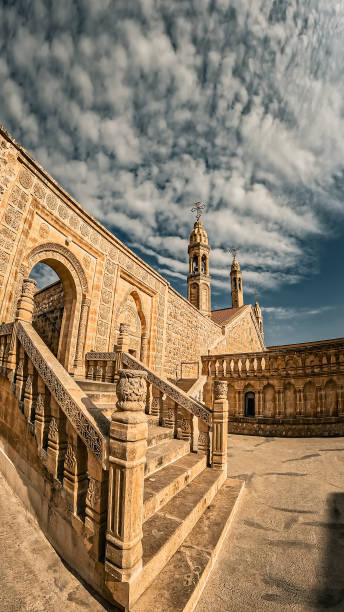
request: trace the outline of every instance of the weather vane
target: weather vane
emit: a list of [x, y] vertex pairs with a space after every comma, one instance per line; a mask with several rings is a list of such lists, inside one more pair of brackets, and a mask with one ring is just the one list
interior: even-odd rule
[[233, 246], [231, 246], [228, 250], [227, 252], [233, 256], [233, 259], [235, 259], [237, 254], [239, 250], [237, 247]]
[[197, 222], [200, 218], [202, 214], [202, 210], [205, 208], [205, 204], [203, 204], [200, 202], [196, 202], [191, 210], [191, 212], [196, 212], [196, 220]]

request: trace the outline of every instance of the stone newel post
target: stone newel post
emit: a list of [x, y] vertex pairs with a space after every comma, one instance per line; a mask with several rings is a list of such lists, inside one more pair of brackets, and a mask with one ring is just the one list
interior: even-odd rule
[[32, 319], [34, 307], [34, 295], [36, 287], [36, 280], [29, 278], [23, 279], [22, 291], [20, 297], [18, 301], [16, 315], [16, 320], [20, 320], [25, 321], [32, 323]]
[[228, 384], [226, 381], [214, 380], [213, 423], [212, 461], [212, 467], [227, 472], [227, 447], [228, 413], [228, 399], [227, 401]]
[[130, 584], [139, 573], [142, 567], [142, 527], [143, 505], [144, 469], [146, 458], [148, 427], [145, 413], [146, 387], [146, 372], [138, 370], [122, 370], [118, 371], [120, 376], [117, 386], [117, 410], [112, 415], [110, 430], [110, 456], [108, 512], [108, 516], [105, 570], [107, 574], [106, 582], [108, 587], [114, 594], [116, 600], [126, 608], [131, 604], [132, 596], [130, 589]]
[[119, 329], [119, 333], [117, 341], [117, 354], [116, 359], [115, 374], [118, 375], [118, 371], [122, 366], [122, 352], [128, 352], [129, 348], [129, 325], [125, 323], [121, 323]]

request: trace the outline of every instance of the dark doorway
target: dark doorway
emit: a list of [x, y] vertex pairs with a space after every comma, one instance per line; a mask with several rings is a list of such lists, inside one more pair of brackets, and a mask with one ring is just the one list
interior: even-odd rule
[[255, 396], [254, 392], [247, 392], [245, 395], [245, 416], [250, 417], [254, 417], [255, 415]]

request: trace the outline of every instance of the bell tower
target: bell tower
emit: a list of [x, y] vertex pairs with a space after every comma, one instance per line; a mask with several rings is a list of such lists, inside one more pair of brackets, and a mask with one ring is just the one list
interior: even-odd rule
[[200, 219], [201, 209], [205, 206], [198, 202], [191, 211], [196, 211], [196, 221], [193, 229], [190, 235], [190, 239], [188, 248], [189, 258], [189, 273], [187, 278], [188, 292], [188, 299], [202, 314], [211, 317], [211, 295], [210, 282], [211, 278], [209, 274], [209, 257], [210, 247], [208, 243], [208, 237], [203, 224]]
[[255, 294], [255, 299], [254, 312], [257, 322], [258, 328], [264, 339], [263, 323], [263, 319], [261, 310], [260, 306], [258, 302], [258, 296], [259, 295]]
[[232, 308], [242, 307], [244, 303], [243, 297], [242, 275], [239, 263], [236, 257], [237, 253], [237, 249], [235, 247], [231, 247], [230, 251], [233, 256], [233, 262], [232, 262], [230, 275], [231, 281], [231, 288]]

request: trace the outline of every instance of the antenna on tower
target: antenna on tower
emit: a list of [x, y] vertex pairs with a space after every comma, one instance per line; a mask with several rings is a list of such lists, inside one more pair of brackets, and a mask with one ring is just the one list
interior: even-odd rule
[[202, 210], [205, 209], [205, 204], [204, 204], [200, 202], [196, 202], [191, 210], [191, 212], [196, 212], [196, 220], [197, 222], [200, 218], [202, 214]]

